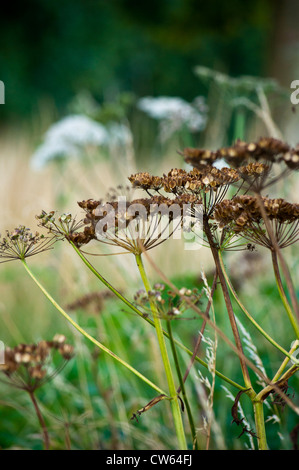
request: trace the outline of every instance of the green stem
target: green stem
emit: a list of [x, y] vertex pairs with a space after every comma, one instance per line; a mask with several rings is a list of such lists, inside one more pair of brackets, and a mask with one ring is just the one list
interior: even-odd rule
[[171, 348], [174, 361], [180, 385], [180, 389], [182, 393], [184, 403], [186, 407], [188, 418], [192, 436], [192, 440], [194, 448], [198, 451], [198, 445], [195, 427], [193, 419], [192, 413], [189, 402], [186, 392], [184, 380], [181, 371], [180, 367], [177, 353], [173, 336], [172, 332], [171, 321], [167, 319], [167, 328], [169, 335]]
[[27, 272], [32, 279], [41, 290], [47, 298], [53, 305], [63, 316], [66, 320], [86, 338], [121, 364], [133, 373], [143, 381], [155, 390], [160, 394], [165, 394], [165, 392], [148, 379], [127, 363], [119, 357], [90, 335], [73, 320], [62, 308], [52, 297], [47, 291], [40, 283], [34, 275], [28, 266], [25, 260], [21, 260]]
[[[294, 364], [282, 375], [283, 372], [289, 362], [289, 358], [285, 358], [281, 365], [274, 376], [271, 383], [269, 384], [262, 390], [256, 395], [255, 400], [263, 400], [266, 395], [273, 389], [278, 392], [279, 388], [279, 384], [283, 383], [289, 379], [293, 375], [298, 371], [299, 365]], [[290, 356], [294, 353], [298, 347], [299, 343], [299, 340], [296, 340], [290, 350]]]
[[[289, 356], [291, 357], [286, 357], [279, 368], [272, 380], [273, 382], [278, 380], [281, 375], [286, 367], [290, 359], [291, 359], [294, 364], [294, 357], [292, 357], [292, 355], [297, 349], [299, 345], [299, 340], [295, 340], [293, 343], [292, 347], [289, 352]], [[298, 363], [296, 364], [295, 362], [294, 366], [298, 368]]]
[[266, 450], [268, 449], [266, 437], [265, 424], [264, 416], [263, 403], [262, 401], [253, 401], [254, 415], [255, 417], [256, 431], [258, 442], [258, 449], [261, 450]]
[[[142, 313], [141, 311], [130, 302], [109, 283], [94, 267], [80, 251], [71, 241], [70, 243], [81, 259], [91, 272], [107, 287], [121, 300], [132, 310], [153, 327], [156, 327], [153, 321]], [[220, 372], [216, 370], [215, 373], [219, 378], [238, 389], [242, 390], [246, 388], [228, 378]], [[181, 343], [178, 340], [174, 339], [175, 344], [181, 349], [186, 352], [189, 356], [193, 357], [194, 353]], [[197, 362], [207, 369], [208, 369], [208, 364], [196, 355], [193, 359]], [[169, 334], [163, 329], [163, 335], [169, 339]]]
[[267, 333], [262, 329], [262, 328], [254, 319], [249, 313], [245, 307], [240, 300], [230, 281], [224, 266], [223, 259], [220, 253], [219, 252], [219, 257], [221, 265], [221, 267], [227, 283], [233, 296], [241, 309], [244, 313], [248, 319], [258, 330], [269, 342], [286, 356], [290, 359], [292, 359], [291, 355], [281, 346]]
[[291, 324], [295, 332], [297, 338], [299, 339], [299, 326], [298, 322], [293, 313], [284, 290], [280, 274], [277, 256], [277, 253], [273, 250], [271, 250], [272, 257], [272, 261], [275, 277], [279, 293], [284, 306], [288, 316]]
[[[175, 386], [171, 366], [169, 360], [165, 342], [161, 323], [155, 302], [150, 299], [150, 305], [153, 316], [157, 337], [160, 349], [161, 356], [163, 363], [168, 385], [171, 405], [175, 428], [178, 440], [180, 450], [187, 450], [187, 445], [183, 425], [179, 401]], [[135, 255], [136, 261], [146, 292], [151, 291], [151, 286], [145, 271], [142, 259], [140, 254]]]

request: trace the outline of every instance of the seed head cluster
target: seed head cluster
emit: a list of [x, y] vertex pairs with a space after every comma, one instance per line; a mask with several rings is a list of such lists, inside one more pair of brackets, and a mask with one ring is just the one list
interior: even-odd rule
[[[53, 377], [53, 371], [48, 367], [51, 363], [51, 358], [55, 353], [58, 354], [63, 365], [72, 358], [74, 353], [73, 346], [67, 343], [64, 335], [56, 334], [51, 342], [43, 340], [36, 344], [20, 344], [12, 348], [5, 348], [4, 363], [0, 365], [0, 369], [11, 381], [11, 383], [19, 388], [34, 390]], [[54, 372], [55, 375], [60, 369], [56, 369]]]
[[135, 254], [150, 249], [166, 240], [173, 233], [174, 227], [170, 228], [170, 224], [177, 223], [178, 226], [182, 220], [184, 207], [187, 203], [191, 206], [197, 202], [197, 198], [189, 194], [170, 198], [160, 195], [156, 195], [146, 198], [140, 198], [129, 201], [120, 199], [117, 201], [104, 202], [100, 200], [86, 200], [78, 203], [81, 208], [84, 209], [86, 215], [84, 220], [85, 228], [83, 233], [74, 233], [71, 238], [77, 245], [78, 241], [81, 245], [88, 242], [93, 239], [108, 244], [120, 247]]
[[[161, 283], [155, 283], [153, 290], [146, 292], [143, 288], [137, 291], [134, 297], [135, 302], [146, 314], [151, 311], [149, 306], [150, 302], [155, 302], [158, 311], [161, 318], [169, 320], [177, 319], [181, 319], [184, 312], [190, 308], [190, 301], [195, 305], [199, 304], [202, 294], [198, 289], [188, 289], [184, 287], [180, 289], [179, 294], [170, 289], [166, 289], [165, 285]], [[185, 300], [186, 296], [188, 299], [188, 304]]]
[[[247, 195], [235, 196], [232, 200], [224, 200], [216, 206], [214, 213], [214, 217], [221, 227], [232, 229], [235, 233], [240, 234], [259, 244], [271, 248], [272, 244], [264, 228], [264, 222], [259, 203], [256, 197]], [[288, 202], [281, 198], [277, 199], [262, 198], [263, 203], [267, 217], [273, 226], [275, 235], [278, 243], [281, 248], [285, 247], [298, 240], [299, 232], [299, 204], [293, 204]]]
[[182, 169], [172, 169], [168, 174], [164, 174], [163, 177], [151, 176], [147, 173], [138, 173], [129, 177], [129, 179], [133, 185], [133, 186], [148, 190], [156, 191], [157, 187], [154, 183], [152, 186], [151, 182], [159, 179], [159, 189], [163, 189], [165, 192], [179, 195], [183, 193], [200, 194], [201, 191], [208, 192], [210, 189], [215, 191], [219, 188], [232, 183], [238, 181], [239, 177], [238, 173], [234, 169], [228, 168], [224, 168], [220, 170], [214, 167], [206, 167], [203, 171], [195, 168], [189, 172]]
[[[230, 168], [224, 168], [220, 170], [215, 167], [207, 166], [201, 169], [195, 168], [188, 172], [186, 170], [174, 168], [160, 178], [159, 177], [152, 177], [156, 180], [159, 178], [159, 190], [163, 190], [165, 193], [175, 195], [177, 204], [179, 201], [186, 204], [190, 201], [195, 205], [202, 205], [205, 213], [211, 213], [215, 204], [221, 201], [225, 196], [229, 187], [240, 179], [237, 170]], [[131, 175], [129, 179], [133, 185], [146, 190], [148, 192], [151, 190], [156, 192], [156, 187], [151, 185], [151, 177], [146, 173], [139, 173]]]
[[50, 249], [55, 240], [51, 238], [41, 235], [37, 232], [33, 233], [30, 229], [22, 225], [11, 231], [6, 230], [6, 235], [0, 241], [0, 262], [6, 262], [18, 259], [24, 260], [26, 258]]
[[255, 142], [249, 143], [239, 140], [232, 146], [221, 148], [215, 151], [208, 151], [200, 149], [190, 148], [186, 148], [183, 153], [184, 158], [186, 162], [197, 168], [201, 168], [204, 166], [213, 164], [218, 160], [224, 159], [230, 165], [236, 168], [247, 164], [251, 162], [266, 162], [269, 164], [284, 162], [288, 168], [295, 170], [299, 169], [299, 149], [297, 145], [294, 149], [281, 140], [269, 137], [264, 137]]

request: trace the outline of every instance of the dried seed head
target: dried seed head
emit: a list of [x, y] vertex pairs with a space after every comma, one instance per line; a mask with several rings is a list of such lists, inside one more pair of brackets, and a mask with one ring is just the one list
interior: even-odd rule
[[283, 159], [288, 168], [289, 168], [292, 170], [299, 170], [299, 144], [293, 149], [291, 149], [283, 155]]
[[12, 348], [6, 348], [4, 358], [4, 364], [0, 364], [0, 369], [10, 381], [10, 384], [28, 391], [34, 391], [52, 378], [57, 373], [61, 370], [61, 365], [55, 367], [55, 371], [48, 369], [51, 362], [51, 356], [53, 356], [56, 352], [63, 361], [63, 365], [73, 357], [73, 346], [67, 344], [65, 336], [61, 335], [55, 335], [52, 341], [41, 341], [36, 344], [20, 344]]
[[193, 148], [185, 148], [183, 152], [183, 154], [185, 162], [190, 164], [194, 167], [200, 169], [202, 169], [207, 165], [211, 166], [217, 160], [218, 156], [216, 152], [209, 151], [209, 150]]
[[150, 249], [166, 240], [171, 235], [182, 219], [184, 212], [184, 204], [192, 204], [197, 199], [186, 195], [182, 198], [177, 197], [173, 199], [158, 195], [147, 198], [135, 199], [131, 201], [123, 200], [100, 203], [96, 206], [95, 201], [84, 201], [78, 204], [86, 210], [86, 216], [84, 222], [88, 226], [85, 227], [83, 236], [76, 234], [82, 244], [84, 243], [84, 237], [87, 233], [86, 241], [94, 239], [104, 243], [120, 247], [135, 254]]
[[54, 210], [48, 213], [42, 211], [40, 215], [36, 216], [39, 221], [40, 226], [48, 229], [48, 232], [52, 234], [57, 239], [70, 239], [75, 232], [76, 234], [78, 230], [84, 226], [83, 221], [78, 221], [69, 213], [65, 213], [56, 218]]
[[134, 188], [140, 188], [146, 190], [152, 190], [157, 191], [161, 188], [162, 184], [161, 178], [154, 176], [151, 175], [147, 172], [143, 172], [132, 175], [128, 178]]
[[[186, 162], [191, 164], [193, 167], [202, 171], [208, 165], [212, 165], [218, 160], [224, 160], [231, 166], [237, 169], [241, 170], [240, 175], [242, 179], [250, 182], [259, 190], [273, 183], [279, 177], [283, 176], [285, 170], [299, 170], [299, 145], [292, 149], [286, 142], [270, 137], [262, 137], [256, 142], [245, 142], [238, 139], [233, 146], [224, 147], [212, 152], [201, 149], [192, 149], [188, 148], [184, 150], [183, 155]], [[270, 174], [270, 170], [273, 164], [278, 164], [285, 163], [285, 169], [281, 172], [279, 176], [272, 180], [266, 181]], [[253, 163], [265, 164], [262, 171], [262, 167], [256, 166], [250, 166]], [[259, 179], [257, 171], [261, 171]], [[243, 167], [249, 166], [247, 170]], [[257, 178], [252, 181], [253, 177]]]
[[[253, 242], [270, 248], [272, 247], [272, 243], [264, 227], [264, 222], [259, 204], [257, 198], [249, 195], [235, 196], [232, 200], [224, 200], [216, 206], [214, 213], [214, 217], [221, 227], [226, 227], [243, 236]], [[277, 199], [262, 198], [266, 214], [273, 227], [273, 232], [276, 236], [278, 245], [282, 248], [296, 242], [299, 236], [299, 204], [293, 204], [288, 202], [281, 198]]]
[[264, 137], [259, 140], [260, 141], [248, 143], [239, 140], [232, 146], [217, 150], [218, 158], [224, 158], [231, 166], [237, 167], [248, 164], [253, 161], [256, 161], [272, 163], [279, 163], [281, 160], [283, 155], [290, 150], [290, 147], [285, 143], [277, 139], [269, 137]]
[[135, 175], [133, 179], [131, 176], [131, 181], [134, 185], [137, 179], [139, 183], [142, 179], [143, 186], [140, 184], [139, 186], [148, 191], [149, 189], [154, 190], [155, 188], [151, 182], [155, 179], [159, 179], [159, 189], [163, 189], [167, 193], [175, 195], [175, 199], [172, 199], [173, 203], [181, 205], [186, 204], [192, 204], [197, 206], [202, 205], [201, 213], [211, 215], [215, 204], [221, 201], [225, 196], [230, 185], [237, 183], [240, 179], [240, 175], [235, 169], [229, 168], [222, 168], [221, 170], [208, 164], [204, 164], [188, 172], [185, 170], [176, 168], [172, 169], [161, 177], [153, 177], [147, 173]]
[[37, 232], [33, 233], [26, 227], [21, 225], [12, 231], [6, 231], [6, 236], [0, 240], [0, 262], [5, 262], [17, 259], [23, 260], [26, 258], [51, 249], [55, 239], [41, 235]]
[[[188, 289], [184, 287], [180, 289], [179, 294], [172, 290], [165, 291], [165, 285], [159, 283], [154, 286], [154, 290], [147, 292], [142, 289], [136, 292], [134, 299], [136, 303], [146, 316], [151, 314], [150, 302], [155, 302], [159, 316], [164, 319], [168, 320], [177, 319], [183, 319], [183, 315], [190, 307], [190, 301], [195, 305], [197, 305], [201, 299], [202, 293], [197, 289]], [[188, 304], [185, 300], [184, 297], [188, 297]], [[194, 318], [185, 318], [186, 319], [192, 319]]]

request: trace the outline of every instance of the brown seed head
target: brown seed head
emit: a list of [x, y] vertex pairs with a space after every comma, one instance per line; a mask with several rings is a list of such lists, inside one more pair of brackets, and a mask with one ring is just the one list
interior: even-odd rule
[[132, 175], [128, 178], [134, 188], [140, 188], [146, 190], [152, 190], [156, 191], [160, 189], [162, 185], [161, 178], [159, 177], [150, 175], [148, 172], [143, 172]]
[[[224, 200], [216, 206], [214, 213], [214, 217], [221, 227], [230, 227], [235, 233], [239, 233], [254, 242], [271, 248], [272, 244], [270, 239], [264, 227], [264, 222], [259, 204], [257, 198], [249, 195], [235, 196], [232, 200]], [[277, 239], [278, 244], [282, 248], [296, 242], [299, 235], [299, 204], [293, 204], [288, 202], [281, 198], [276, 199], [262, 198], [266, 214], [273, 226], [273, 231]]]
[[53, 375], [53, 371], [49, 371], [48, 367], [51, 360], [51, 355], [57, 351], [63, 360], [69, 361], [73, 356], [73, 347], [65, 342], [66, 338], [62, 335], [55, 335], [52, 341], [41, 341], [36, 344], [25, 344], [21, 343], [13, 348], [6, 348], [4, 356], [4, 364], [0, 364], [0, 369], [7, 377], [11, 379], [11, 384], [27, 390], [34, 390], [40, 386], [48, 377], [49, 381]]

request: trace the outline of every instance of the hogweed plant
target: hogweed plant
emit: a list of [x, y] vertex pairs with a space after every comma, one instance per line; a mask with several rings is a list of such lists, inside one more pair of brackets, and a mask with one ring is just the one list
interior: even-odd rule
[[[1, 376], [0, 380], [12, 387], [27, 392], [31, 400], [40, 425], [42, 430], [45, 451], [50, 449], [50, 442], [49, 433], [42, 413], [35, 395], [36, 391], [42, 387], [56, 376], [73, 356], [73, 346], [66, 343], [66, 337], [57, 333], [51, 341], [41, 341], [37, 344], [19, 344], [13, 348], [6, 348], [5, 352], [4, 363], [0, 365]], [[53, 361], [58, 354], [59, 362], [56, 366]]]
[[[233, 146], [213, 151], [186, 147], [181, 153], [185, 162], [193, 167], [189, 170], [173, 168], [166, 174], [155, 176], [145, 171], [127, 176], [133, 189], [142, 192], [142, 197], [129, 199], [115, 195], [109, 199], [87, 199], [78, 203], [84, 214], [79, 221], [68, 213], [60, 215], [43, 211], [37, 216], [39, 226], [46, 231], [46, 235], [32, 234], [26, 227], [19, 227], [1, 240], [0, 253], [3, 262], [19, 259], [32, 279], [58, 311], [87, 339], [140, 379], [156, 393], [148, 403], [142, 405], [131, 417], [137, 419], [157, 405], [170, 404], [177, 441], [173, 448], [186, 449], [209, 448], [212, 437], [213, 406], [215, 385], [218, 379], [235, 389], [232, 411], [233, 422], [241, 426], [243, 433], [250, 437], [251, 448], [268, 449], [264, 409], [270, 398], [276, 397], [274, 402], [286, 405], [298, 416], [299, 409], [288, 393], [288, 382], [299, 370], [299, 362], [296, 356], [299, 343], [299, 325], [298, 302], [292, 277], [282, 252], [299, 240], [299, 206], [280, 197], [270, 198], [263, 193], [271, 186], [271, 191], [282, 178], [287, 178], [299, 168], [299, 150], [279, 140], [267, 137], [251, 143], [237, 141]], [[88, 269], [107, 289], [123, 303], [126, 309], [136, 314], [155, 330], [159, 354], [166, 381], [162, 384], [156, 384], [86, 331], [64, 310], [39, 281], [26, 262], [26, 258], [52, 248], [61, 240], [66, 240]], [[287, 315], [279, 318], [283, 327], [285, 320], [290, 323], [292, 334], [288, 339], [288, 347], [279, 343], [254, 316], [255, 304], [245, 306], [233, 285], [225, 259], [227, 251], [246, 250], [250, 253], [256, 250], [257, 245], [270, 251], [277, 288]], [[208, 286], [206, 276], [202, 292], [197, 284], [190, 288], [175, 285], [152, 260], [151, 250], [163, 243], [170, 243], [173, 238], [183, 238], [185, 248], [189, 250], [191, 238], [195, 262], [202, 271], [197, 251], [203, 245], [209, 248], [214, 265], [212, 286]], [[107, 256], [100, 247], [108, 246], [117, 251], [113, 255], [133, 255], [143, 286], [131, 300], [110, 283], [88, 259], [92, 256]], [[200, 437], [200, 425], [193, 410], [188, 382], [196, 365], [206, 369], [213, 377], [209, 394], [209, 409], [203, 427], [208, 435], [204, 446]], [[280, 365], [271, 378], [262, 363], [254, 344], [255, 337], [246, 333], [246, 326], [252, 327], [258, 338], [266, 341], [280, 356]], [[243, 383], [238, 383], [218, 369], [216, 357], [221, 339], [236, 356], [235, 368], [239, 365]], [[192, 331], [197, 333], [197, 339], [191, 347], [178, 339], [177, 325], [184, 321], [192, 320]], [[220, 290], [233, 338], [232, 342], [218, 324], [220, 316], [225, 314], [215, 306], [215, 296]], [[244, 415], [239, 416], [243, 394], [248, 397], [252, 405], [254, 427], [250, 427]], [[161, 282], [152, 285], [145, 268], [144, 258], [154, 267]], [[200, 348], [208, 342], [210, 349], [207, 361], [203, 360]], [[235, 301], [245, 316], [242, 322], [236, 316]], [[206, 334], [207, 327], [214, 332], [215, 339], [209, 343]], [[198, 375], [202, 383], [211, 384], [204, 376], [201, 369]], [[225, 161], [227, 166], [215, 166], [218, 160]], [[184, 354], [190, 357], [185, 362], [181, 360]], [[203, 309], [205, 297], [209, 300]]]

